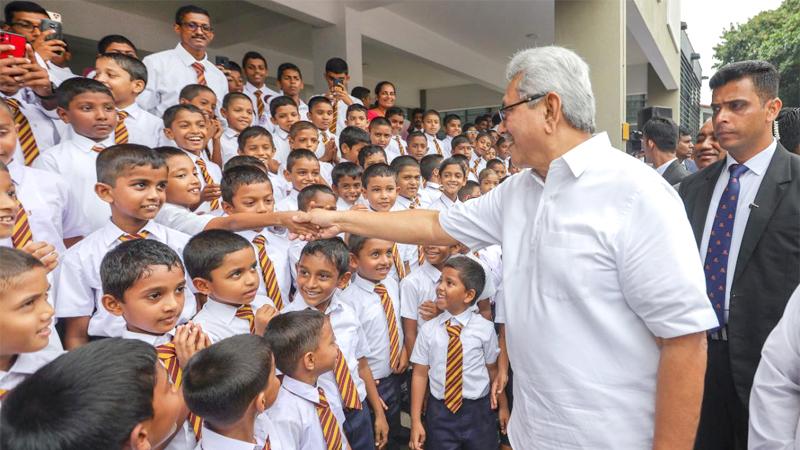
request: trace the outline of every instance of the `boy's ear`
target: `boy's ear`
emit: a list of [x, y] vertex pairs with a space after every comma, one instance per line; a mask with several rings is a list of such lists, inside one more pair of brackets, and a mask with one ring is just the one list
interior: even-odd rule
[[284, 169], [284, 174], [283, 172], [284, 177], [287, 181], [291, 183], [292, 181], [291, 177], [291, 173], [288, 170]]
[[351, 252], [350, 253], [350, 260], [349, 264], [351, 271], [351, 277], [353, 272], [357, 269], [358, 265], [358, 257], [355, 253]]
[[104, 294], [101, 299], [101, 302], [104, 308], [110, 313], [115, 316], [122, 316], [123, 312], [121, 306], [121, 302], [116, 298], [112, 295], [108, 294]]
[[348, 271], [341, 275], [338, 280], [337, 287], [341, 289], [345, 289], [349, 284], [352, 277], [352, 273]]
[[230, 203], [226, 202], [223, 199], [222, 204], [222, 208], [226, 215], [231, 215], [234, 213], [233, 208], [233, 207]]
[[228, 113], [226, 108], [222, 108], [220, 109], [220, 113], [223, 117], [227, 116]]
[[274, 116], [270, 116], [270, 121], [271, 121], [273, 125], [278, 125], [278, 124]]
[[190, 104], [190, 101], [187, 99], [183, 98], [179, 98], [179, 104]]
[[99, 182], [95, 184], [95, 192], [98, 197], [102, 200], [107, 203], [112, 204], [114, 200], [112, 193], [113, 187], [105, 183], [99, 183]]
[[164, 129], [163, 127], [163, 132], [166, 137], [171, 140], [174, 140], [174, 134], [170, 128], [166, 127]]
[[133, 450], [150, 450], [152, 447], [148, 439], [148, 433], [146, 428], [144, 422], [139, 422], [133, 429], [130, 434], [129, 439], [129, 445], [123, 448], [130, 448]]
[[266, 389], [258, 393], [256, 397], [254, 398], [252, 406], [254, 406], [257, 413], [260, 414], [268, 409], [266, 393]]
[[306, 115], [308, 120], [310, 121], [311, 119], [311, 111], [309, 110]]
[[138, 96], [139, 95], [144, 91], [145, 87], [145, 82], [142, 80], [133, 80], [132, 85], [132, 89], [134, 93]]
[[469, 289], [465, 294], [465, 298], [464, 303], [468, 304], [475, 300], [477, 293], [475, 289]]
[[57, 107], [56, 111], [59, 117], [64, 123], [69, 124], [70, 124], [69, 117], [68, 119], [67, 111], [63, 108], [59, 106], [60, 107]]
[[313, 371], [315, 368], [316, 363], [316, 359], [314, 353], [312, 352], [308, 352], [303, 355], [302, 360], [303, 367], [308, 371]]
[[210, 281], [200, 277], [196, 277], [192, 279], [192, 283], [199, 292], [207, 296], [211, 293], [211, 286]]

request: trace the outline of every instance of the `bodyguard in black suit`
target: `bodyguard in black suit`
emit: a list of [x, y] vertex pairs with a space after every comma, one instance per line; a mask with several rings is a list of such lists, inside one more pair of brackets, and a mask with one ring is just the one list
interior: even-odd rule
[[645, 157], [671, 186], [679, 183], [690, 174], [686, 168], [677, 157], [677, 149], [679, 141], [679, 127], [670, 118], [654, 117], [647, 121], [642, 127], [642, 147], [644, 151]]
[[720, 145], [728, 151], [728, 157], [683, 180], [679, 188], [704, 262], [709, 299], [717, 312], [722, 327], [709, 334], [708, 362], [704, 397], [695, 449], [716, 450], [746, 449], [748, 424], [747, 404], [761, 349], [768, 335], [781, 317], [788, 299], [800, 281], [800, 157], [791, 154], [773, 139], [771, 132], [772, 123], [782, 106], [778, 95], [779, 75], [771, 64], [761, 61], [746, 61], [729, 64], [720, 69], [710, 80], [714, 130]]

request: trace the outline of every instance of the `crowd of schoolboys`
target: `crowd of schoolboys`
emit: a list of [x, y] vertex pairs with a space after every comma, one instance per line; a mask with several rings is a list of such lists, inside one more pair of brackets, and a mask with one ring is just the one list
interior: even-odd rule
[[[138, 60], [135, 44], [121, 35], [108, 36], [99, 41], [96, 65], [90, 77], [55, 78], [37, 25], [48, 13], [30, 1], [6, 5], [4, 30], [29, 32], [26, 57], [0, 59], [0, 224], [0, 447], [10, 449], [371, 449], [399, 442], [427, 449], [498, 449], [510, 413], [504, 389], [509, 372], [503, 336], [502, 256], [498, 247], [471, 251], [461, 246], [415, 246], [352, 235], [307, 242], [289, 239], [293, 214], [318, 208], [385, 212], [418, 208], [443, 210], [489, 192], [510, 173], [508, 143], [490, 128], [489, 117], [463, 125], [457, 115], [444, 116], [445, 139], [440, 139], [440, 113], [393, 107], [368, 122], [364, 102], [347, 93], [347, 62], [332, 57], [324, 67], [330, 90], [303, 101], [301, 69], [288, 62], [277, 67], [277, 91], [267, 86], [267, 60], [254, 51], [221, 69], [208, 62], [205, 49], [213, 32], [209, 12], [193, 5], [180, 8], [174, 17], [179, 46]], [[404, 409], [410, 416], [410, 430], [400, 424]]]

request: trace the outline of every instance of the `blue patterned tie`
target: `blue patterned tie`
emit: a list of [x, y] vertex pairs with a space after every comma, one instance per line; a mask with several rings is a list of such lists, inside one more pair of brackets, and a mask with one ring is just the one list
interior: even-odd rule
[[704, 265], [704, 269], [706, 278], [707, 294], [717, 316], [721, 327], [725, 325], [725, 319], [724, 314], [728, 260], [736, 211], [740, 188], [739, 177], [749, 169], [745, 165], [733, 164], [729, 167], [730, 175], [728, 183], [721, 196], [711, 229]]

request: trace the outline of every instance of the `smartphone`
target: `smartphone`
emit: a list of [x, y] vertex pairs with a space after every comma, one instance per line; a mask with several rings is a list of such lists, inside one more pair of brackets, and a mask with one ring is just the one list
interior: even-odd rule
[[41, 19], [40, 30], [44, 32], [51, 29], [56, 31], [52, 34], [47, 36], [45, 40], [51, 40], [55, 39], [59, 40], [63, 40], [63, 32], [62, 23], [48, 19]]
[[14, 45], [14, 49], [9, 51], [0, 53], [0, 58], [16, 57], [21, 58], [25, 57], [26, 49], [26, 40], [24, 36], [13, 33], [2, 31], [0, 31], [0, 44], [7, 45]]
[[230, 58], [229, 58], [225, 56], [216, 56], [215, 59], [215, 65], [220, 66], [226, 67], [227, 69], [229, 62], [230, 64]]

